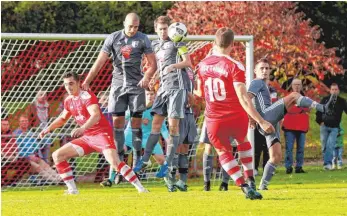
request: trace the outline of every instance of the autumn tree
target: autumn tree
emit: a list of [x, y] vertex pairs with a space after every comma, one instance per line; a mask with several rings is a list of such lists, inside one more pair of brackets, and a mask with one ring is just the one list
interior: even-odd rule
[[[216, 30], [221, 27], [229, 27], [238, 35], [253, 35], [255, 40], [254, 43], [254, 52], [255, 60], [266, 57], [272, 62], [273, 69], [272, 74], [274, 77], [272, 84], [282, 93], [286, 93], [288, 89], [281, 90], [280, 86], [291, 78], [296, 77], [303, 79], [306, 83], [306, 94], [312, 97], [325, 94], [327, 89], [325, 85], [320, 81], [324, 79], [325, 74], [335, 75], [344, 73], [342, 66], [339, 63], [340, 59], [335, 54], [335, 48], [327, 49], [323, 43], [317, 42], [321, 35], [321, 29], [317, 26], [310, 26], [310, 20], [304, 19], [305, 15], [301, 12], [296, 12], [296, 7], [295, 3], [289, 2], [177, 2], [168, 12], [168, 16], [174, 20], [184, 22], [188, 28], [189, 34], [194, 35], [211, 35], [215, 34]], [[203, 58], [208, 51], [209, 47], [204, 47], [191, 55], [194, 65]], [[239, 44], [235, 48], [231, 54], [235, 58], [244, 62], [245, 54], [242, 50], [245, 49]]]

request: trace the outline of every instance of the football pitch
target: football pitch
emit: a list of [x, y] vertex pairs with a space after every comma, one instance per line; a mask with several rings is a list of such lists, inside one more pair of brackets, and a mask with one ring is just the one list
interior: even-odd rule
[[[190, 180], [188, 192], [182, 192], [168, 193], [162, 183], [150, 184], [146, 185], [151, 192], [146, 194], [138, 194], [134, 188], [125, 185], [121, 187], [101, 188], [96, 184], [79, 184], [80, 194], [72, 196], [63, 195], [64, 187], [55, 187], [44, 190], [8, 191], [2, 193], [2, 215], [6, 216], [23, 215], [43, 215], [56, 216], [79, 215], [83, 216], [90, 215], [96, 216], [101, 215], [105, 216], [110, 215], [181, 215], [258, 215], [347, 215], [347, 169], [330, 171], [323, 171], [321, 166], [304, 167], [308, 173], [287, 175], [283, 168], [279, 169], [273, 179], [268, 191], [262, 191], [263, 200], [250, 201], [245, 199], [239, 188], [229, 184], [229, 191], [225, 192], [218, 191], [219, 183], [218, 181], [212, 183], [212, 192], [202, 192], [203, 184], [202, 178]], [[259, 183], [260, 177], [256, 177]]]

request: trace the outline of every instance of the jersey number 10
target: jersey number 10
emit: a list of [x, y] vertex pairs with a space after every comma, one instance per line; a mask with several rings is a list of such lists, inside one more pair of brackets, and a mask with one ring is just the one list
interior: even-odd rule
[[215, 101], [220, 101], [225, 100], [226, 96], [225, 84], [224, 84], [223, 80], [222, 80], [218, 78], [213, 78], [209, 77], [205, 82], [205, 86], [207, 86], [209, 95], [209, 98], [211, 102]]

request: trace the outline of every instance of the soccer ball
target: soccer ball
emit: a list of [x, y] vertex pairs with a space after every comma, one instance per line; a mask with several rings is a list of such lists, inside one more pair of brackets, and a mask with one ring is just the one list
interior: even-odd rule
[[183, 40], [187, 35], [187, 28], [184, 24], [179, 22], [175, 22], [170, 25], [168, 29], [168, 35], [170, 39], [174, 42], [179, 42]]

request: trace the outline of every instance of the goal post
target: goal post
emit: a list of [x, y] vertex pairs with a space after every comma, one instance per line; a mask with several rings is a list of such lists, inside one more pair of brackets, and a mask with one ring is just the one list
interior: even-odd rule
[[[68, 71], [75, 71], [84, 78], [95, 61], [108, 34], [46, 34], [24, 33], [1, 33], [1, 117], [9, 119], [12, 129], [17, 128], [19, 118], [35, 100], [38, 91], [45, 91], [52, 110], [58, 110], [63, 99], [64, 90], [61, 78], [62, 74]], [[2, 168], [6, 170], [14, 170], [20, 174], [20, 178], [1, 183], [10, 188], [19, 189], [42, 186], [56, 185], [61, 181], [50, 161], [35, 173], [28, 171], [29, 168], [17, 162], [31, 159], [28, 157], [48, 144], [52, 152], [70, 139], [69, 134], [76, 126], [74, 121], [70, 119], [66, 126], [55, 131], [42, 140], [38, 138], [38, 133], [44, 125], [37, 125], [33, 127], [25, 134], [15, 137], [8, 135], [1, 138], [7, 138], [6, 143], [2, 143], [2, 151], [6, 149], [3, 159]], [[102, 172], [108, 173], [107, 163], [99, 154], [95, 153], [89, 156], [68, 161], [74, 166], [74, 174], [78, 181], [90, 181]], [[243, 53], [242, 62], [246, 68], [246, 82], [248, 86], [253, 77], [253, 36], [237, 35], [235, 41], [238, 51]], [[109, 60], [103, 67], [91, 85], [92, 90], [100, 99], [109, 93], [113, 67]], [[210, 47], [215, 38], [213, 35], [189, 35], [186, 39], [190, 54], [198, 53], [207, 54], [202, 51], [205, 46]], [[197, 149], [198, 137], [196, 143], [190, 152], [190, 172], [198, 172], [202, 164], [195, 156], [201, 150]], [[156, 182], [153, 172], [157, 169], [158, 165], [154, 164], [143, 177], [146, 182]], [[51, 123], [60, 113], [52, 111], [50, 121]], [[101, 105], [102, 111], [107, 109], [107, 100], [102, 100]], [[156, 35], [148, 35], [151, 40], [157, 39]], [[198, 121], [203, 119], [203, 115], [199, 115]], [[4, 172], [6, 178], [11, 174]]]

